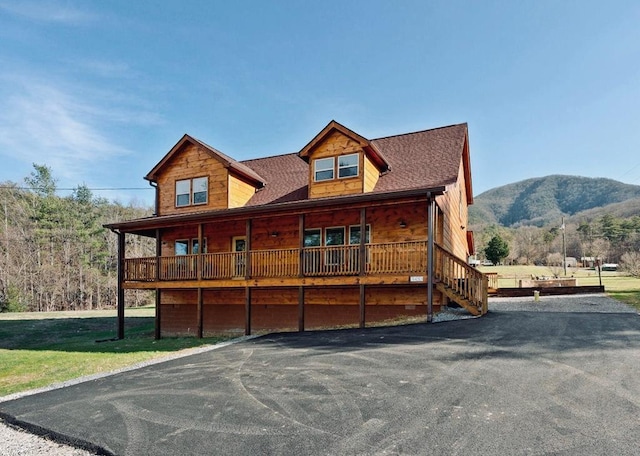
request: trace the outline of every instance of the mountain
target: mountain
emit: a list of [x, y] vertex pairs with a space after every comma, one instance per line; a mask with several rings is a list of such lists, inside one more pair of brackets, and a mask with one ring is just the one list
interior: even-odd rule
[[621, 183], [612, 179], [557, 175], [550, 176], [529, 179], [488, 190], [474, 198], [474, 204], [469, 209], [470, 226], [477, 227], [493, 224], [505, 226], [532, 225], [543, 226], [551, 222], [556, 223], [563, 216], [568, 217], [572, 216], [588, 218], [594, 218], [606, 213], [622, 216], [640, 215], [640, 186]]

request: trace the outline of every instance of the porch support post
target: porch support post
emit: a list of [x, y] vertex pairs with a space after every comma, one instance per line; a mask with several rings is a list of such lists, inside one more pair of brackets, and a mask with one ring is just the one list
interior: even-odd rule
[[299, 286], [298, 289], [298, 330], [302, 333], [304, 330], [304, 310], [305, 290], [303, 286]]
[[433, 318], [433, 287], [435, 278], [434, 269], [434, 257], [435, 215], [435, 199], [430, 192], [427, 194], [428, 208], [428, 228], [427, 251], [427, 322], [432, 322]]
[[245, 335], [251, 335], [251, 288], [246, 286], [245, 291]]
[[203, 335], [203, 290], [200, 286], [197, 290], [197, 337], [202, 339]]
[[[156, 287], [155, 306], [155, 326], [154, 335], [156, 340], [161, 339], [161, 289]], [[160, 278], [160, 268], [161, 246], [161, 233], [160, 229], [156, 229], [155, 238], [156, 236], [156, 256], [155, 279], [156, 283], [158, 283]]]
[[359, 318], [359, 328], [365, 328], [366, 324], [365, 320], [366, 298], [366, 287], [364, 284], [360, 284], [359, 289], [360, 287], [359, 313], [360, 317]]
[[304, 239], [305, 219], [305, 215], [300, 213], [299, 218], [299, 269], [298, 273], [299, 277], [304, 277]]
[[203, 224], [199, 222], [198, 227], [198, 246], [197, 267], [197, 275], [198, 281], [202, 281], [203, 271], [203, 259], [202, 254], [204, 249], [203, 242]]
[[359, 275], [363, 277], [366, 273], [366, 212], [366, 208], [362, 207], [360, 211], [360, 233], [359, 256]]
[[252, 223], [250, 218], [246, 222], [246, 235], [245, 256], [246, 254], [245, 261], [245, 279], [249, 280], [251, 277], [251, 255], [250, 253], [252, 248], [251, 243], [251, 239]]
[[123, 286], [124, 278], [125, 239], [126, 234], [123, 232], [118, 232], [118, 262], [117, 285], [118, 289], [117, 298], [117, 335], [118, 339], [124, 339], [124, 323], [125, 295]]

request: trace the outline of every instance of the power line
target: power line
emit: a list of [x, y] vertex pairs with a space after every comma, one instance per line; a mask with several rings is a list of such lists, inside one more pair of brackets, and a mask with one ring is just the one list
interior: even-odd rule
[[[55, 188], [55, 191], [72, 191], [77, 190], [80, 188], [85, 188], [91, 191], [109, 191], [132, 190], [156, 190], [150, 186], [148, 187], [117, 187], [89, 188], [85, 187], [63, 188]], [[28, 190], [41, 190], [41, 187], [33, 187], [15, 186], [1, 185], [0, 189], [5, 189]]]

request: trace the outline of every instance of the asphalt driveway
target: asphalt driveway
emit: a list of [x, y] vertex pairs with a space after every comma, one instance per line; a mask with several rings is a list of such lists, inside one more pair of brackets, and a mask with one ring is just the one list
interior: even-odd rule
[[640, 317], [633, 312], [602, 311], [593, 299], [576, 297], [563, 312], [561, 300], [545, 302], [548, 312], [523, 301], [519, 309], [497, 303], [485, 318], [398, 327], [269, 335], [199, 354], [0, 404], [0, 411], [30, 428], [40, 427], [79, 443], [89, 442], [109, 454], [128, 455], [223, 454], [246, 455], [290, 454], [307, 455], [381, 454], [580, 455], [603, 454], [636, 455], [640, 446]]

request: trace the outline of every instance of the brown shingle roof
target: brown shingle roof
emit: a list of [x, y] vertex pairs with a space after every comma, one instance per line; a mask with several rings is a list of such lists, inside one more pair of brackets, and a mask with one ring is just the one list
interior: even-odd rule
[[260, 175], [265, 177], [266, 185], [255, 194], [247, 204], [249, 206], [304, 200], [308, 194], [308, 164], [295, 154], [290, 154], [268, 157], [240, 162], [244, 165], [254, 170]]
[[[467, 123], [370, 140], [371, 145], [376, 148], [385, 157], [391, 169], [380, 177], [372, 193], [384, 193], [422, 188], [429, 189], [454, 183], [457, 179], [467, 133]], [[308, 181], [309, 177], [308, 164], [295, 153], [240, 162], [265, 179], [266, 185], [253, 196], [246, 206], [251, 206], [304, 200], [308, 198]]]
[[381, 176], [373, 192], [385, 192], [417, 188], [427, 188], [452, 184], [457, 180], [467, 133], [467, 123], [417, 132], [371, 140], [372, 144], [379, 148], [388, 160], [391, 171]]

